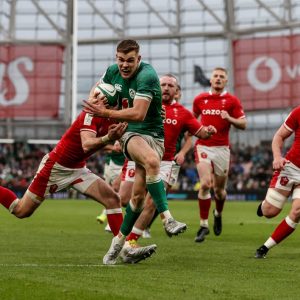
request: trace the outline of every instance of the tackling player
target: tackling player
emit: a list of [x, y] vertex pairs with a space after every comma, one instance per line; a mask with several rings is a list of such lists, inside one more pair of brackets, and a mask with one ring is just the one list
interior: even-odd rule
[[91, 172], [86, 166], [86, 159], [109, 142], [120, 138], [126, 130], [127, 124], [123, 123], [115, 124], [109, 119], [93, 117], [85, 112], [81, 112], [77, 118], [61, 139], [54, 149], [49, 153], [45, 155], [40, 164], [37, 172], [32, 182], [22, 198], [18, 199], [16, 195], [10, 190], [0, 186], [0, 203], [18, 218], [25, 218], [31, 216], [47, 196], [63, 189], [71, 187], [78, 191], [102, 204], [107, 208], [108, 221], [115, 236], [118, 232], [123, 219], [122, 212], [120, 205], [120, 200], [117, 193], [99, 177]]
[[203, 125], [212, 125], [216, 127], [217, 133], [208, 140], [198, 139], [195, 145], [195, 158], [201, 185], [198, 194], [198, 201], [200, 212], [200, 227], [195, 238], [195, 242], [203, 242], [207, 234], [209, 234], [208, 217], [211, 204], [211, 189], [213, 189], [216, 207], [213, 212], [214, 218], [214, 225], [213, 227], [215, 235], [220, 235], [222, 230], [222, 213], [226, 196], [226, 186], [228, 178], [229, 165], [230, 161], [229, 134], [231, 124], [238, 129], [244, 130], [247, 124], [245, 116], [240, 100], [236, 97], [228, 93], [225, 89], [228, 80], [227, 69], [217, 67], [213, 71], [210, 79], [211, 87], [209, 92], [202, 93], [195, 97], [193, 105], [193, 111], [195, 116], [200, 118]]

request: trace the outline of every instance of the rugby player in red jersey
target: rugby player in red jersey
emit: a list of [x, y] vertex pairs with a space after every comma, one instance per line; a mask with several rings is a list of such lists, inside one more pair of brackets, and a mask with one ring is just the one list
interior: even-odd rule
[[[281, 211], [289, 196], [292, 198], [292, 206], [288, 215], [276, 228], [272, 234], [262, 246], [256, 250], [255, 257], [258, 258], [265, 258], [268, 251], [290, 235], [294, 231], [300, 220], [300, 142], [300, 105], [291, 112], [274, 136], [272, 141], [273, 163], [274, 172], [264, 201], [259, 206], [257, 212], [258, 216], [264, 216], [267, 218], [271, 218], [277, 216]], [[282, 153], [284, 143], [294, 132], [294, 140], [292, 146], [284, 157]]]
[[92, 173], [86, 166], [86, 159], [109, 142], [121, 138], [127, 127], [126, 123], [113, 124], [112, 120], [106, 118], [94, 117], [85, 112], [81, 112], [77, 118], [52, 151], [44, 156], [41, 162], [34, 178], [22, 198], [19, 199], [14, 192], [4, 187], [0, 187], [0, 203], [19, 219], [31, 216], [34, 211], [38, 208], [45, 198], [51, 194], [66, 188], [72, 188], [104, 205], [107, 210], [107, 219], [115, 236], [118, 232], [123, 219], [119, 196], [107, 183], [98, 176]]
[[195, 158], [201, 185], [198, 194], [198, 201], [200, 212], [200, 227], [195, 238], [195, 242], [200, 242], [204, 241], [206, 235], [209, 234], [208, 217], [211, 204], [211, 189], [213, 189], [215, 202], [214, 217], [214, 225], [213, 227], [215, 235], [220, 235], [222, 230], [222, 213], [226, 196], [226, 186], [228, 178], [229, 165], [230, 161], [229, 136], [229, 132], [232, 124], [235, 128], [243, 130], [246, 129], [247, 122], [240, 100], [226, 91], [225, 89], [228, 79], [228, 75], [226, 69], [218, 67], [213, 70], [210, 80], [211, 88], [209, 92], [202, 93], [195, 97], [193, 104], [193, 110], [194, 114], [198, 119], [199, 115], [201, 121], [204, 126], [208, 124], [216, 127], [217, 133], [208, 140], [198, 139], [195, 145]]

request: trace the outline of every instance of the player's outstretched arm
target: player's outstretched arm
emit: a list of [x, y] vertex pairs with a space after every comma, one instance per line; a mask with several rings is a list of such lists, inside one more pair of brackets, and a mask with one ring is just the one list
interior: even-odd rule
[[114, 141], [120, 138], [124, 133], [127, 127], [127, 123], [120, 123], [118, 124], [114, 124], [109, 127], [108, 132], [105, 136], [100, 137], [96, 137], [96, 133], [86, 130], [82, 130], [80, 134], [83, 151], [86, 153], [92, 151], [96, 151], [109, 143]]

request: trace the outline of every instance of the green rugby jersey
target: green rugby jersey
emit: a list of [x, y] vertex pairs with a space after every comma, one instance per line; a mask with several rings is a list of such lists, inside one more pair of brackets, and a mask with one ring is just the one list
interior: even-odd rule
[[155, 138], [162, 139], [164, 138], [164, 129], [161, 115], [162, 101], [161, 89], [159, 79], [154, 69], [151, 65], [144, 62], [141, 62], [134, 76], [129, 79], [123, 79], [119, 72], [117, 64], [111, 65], [106, 71], [101, 80], [106, 83], [114, 85], [120, 95], [119, 100], [123, 110], [129, 107], [133, 107], [133, 101], [136, 96], [146, 97], [152, 100], [145, 118], [144, 121], [138, 122], [128, 122], [128, 126], [127, 131], [134, 132], [151, 136]]

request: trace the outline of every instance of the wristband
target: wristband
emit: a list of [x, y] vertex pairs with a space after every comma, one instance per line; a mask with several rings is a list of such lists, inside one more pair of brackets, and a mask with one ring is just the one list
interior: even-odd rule
[[106, 143], [105, 144], [111, 141], [107, 133], [105, 136], [101, 137], [101, 138], [102, 143]]

